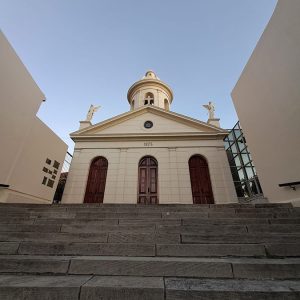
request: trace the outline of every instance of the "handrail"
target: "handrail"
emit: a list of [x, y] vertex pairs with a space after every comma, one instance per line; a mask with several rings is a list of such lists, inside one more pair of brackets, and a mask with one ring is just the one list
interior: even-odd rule
[[300, 181], [296, 182], [292, 182], [279, 184], [279, 187], [289, 187], [295, 191], [296, 189], [295, 185], [296, 187], [296, 185], [300, 185]]

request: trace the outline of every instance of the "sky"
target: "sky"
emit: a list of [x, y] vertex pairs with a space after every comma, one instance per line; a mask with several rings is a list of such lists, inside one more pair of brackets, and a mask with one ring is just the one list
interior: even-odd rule
[[144, 75], [147, 70], [151, 69], [172, 88], [175, 96], [170, 110], [207, 122], [208, 114], [202, 106], [212, 100], [216, 108], [216, 117], [220, 118], [221, 127], [231, 129], [238, 120], [230, 95], [242, 71], [266, 26], [276, 6], [277, 0], [101, 0], [0, 0], [0, 28], [3, 32], [46, 97], [46, 101], [41, 106], [38, 117], [69, 145], [69, 152], [73, 151], [74, 143], [69, 137], [70, 133], [79, 129], [79, 121], [84, 120], [91, 104], [101, 105], [101, 109], [94, 114], [93, 124], [130, 110], [126, 95], [130, 86]]

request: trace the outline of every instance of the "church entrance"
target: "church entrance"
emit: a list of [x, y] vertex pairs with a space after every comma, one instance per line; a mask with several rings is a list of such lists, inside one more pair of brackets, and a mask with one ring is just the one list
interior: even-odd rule
[[103, 157], [97, 157], [93, 159], [93, 160], [90, 167], [87, 185], [85, 194], [84, 203], [103, 203], [104, 194], [105, 188], [108, 163], [107, 159]]
[[191, 185], [192, 189], [193, 203], [196, 204], [213, 204], [214, 202], [213, 194], [211, 184], [207, 162], [203, 156], [197, 155], [193, 155], [189, 160], [189, 166]]
[[138, 175], [139, 176], [138, 183], [138, 204], [158, 204], [158, 164], [155, 158], [150, 156], [146, 156], [141, 159], [139, 164]]

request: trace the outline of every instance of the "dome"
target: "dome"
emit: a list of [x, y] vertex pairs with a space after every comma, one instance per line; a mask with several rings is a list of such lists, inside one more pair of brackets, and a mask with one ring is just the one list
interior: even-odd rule
[[152, 105], [164, 109], [169, 110], [171, 104], [173, 100], [173, 93], [171, 89], [167, 84], [160, 80], [153, 70], [148, 70], [142, 78], [142, 79], [134, 83], [129, 89], [127, 94], [127, 98], [132, 110], [139, 108], [146, 105]]

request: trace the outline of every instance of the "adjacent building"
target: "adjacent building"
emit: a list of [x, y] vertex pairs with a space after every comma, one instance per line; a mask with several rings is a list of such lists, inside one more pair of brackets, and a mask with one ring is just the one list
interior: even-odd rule
[[300, 0], [279, 0], [273, 15], [234, 89], [231, 95], [251, 152], [264, 194], [270, 202], [291, 202], [296, 205], [300, 205], [300, 100]]
[[0, 152], [0, 202], [20, 202], [43, 203], [52, 203], [54, 194], [59, 178], [61, 169], [67, 149], [67, 145], [36, 116], [37, 112], [45, 97], [1, 31], [0, 32], [0, 101], [1, 105], [0, 112], [0, 139], [1, 143]]

